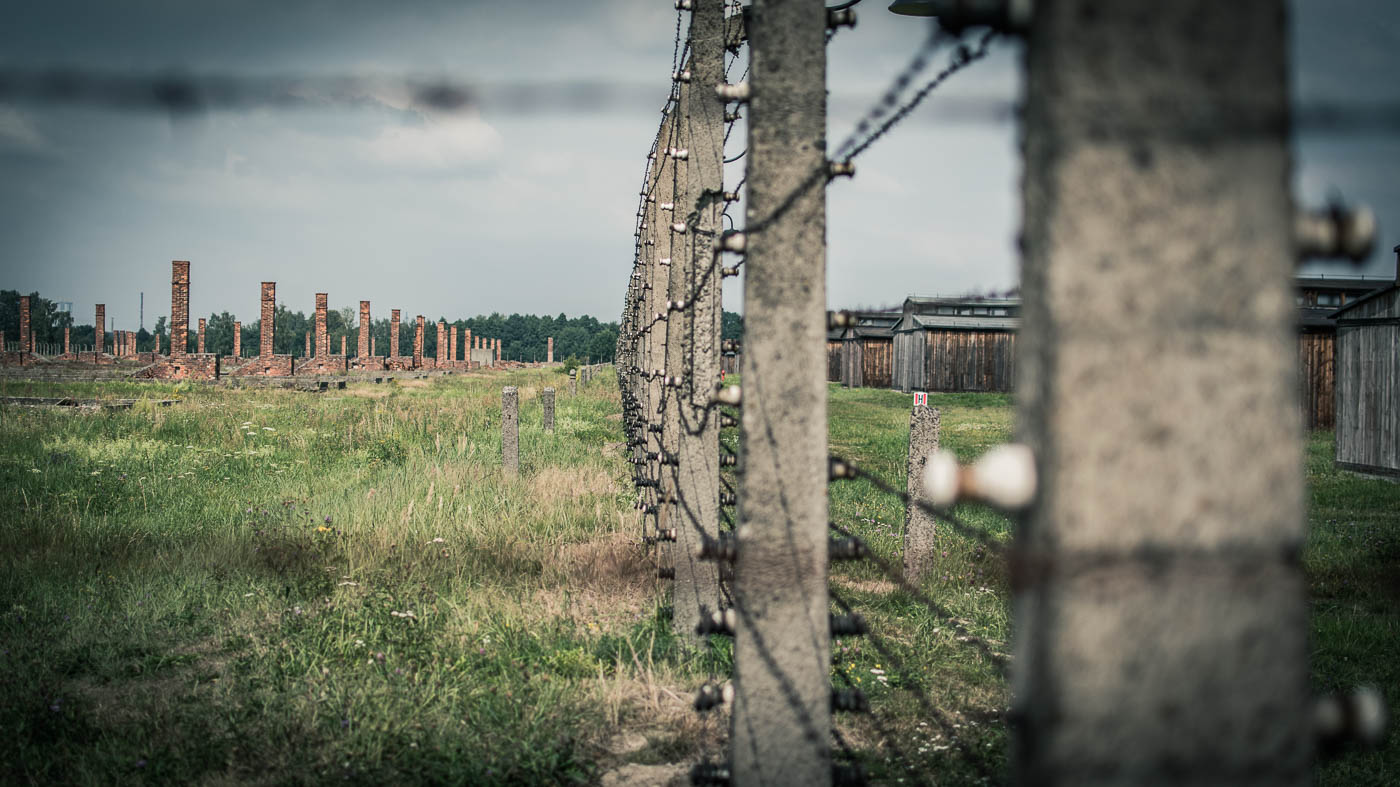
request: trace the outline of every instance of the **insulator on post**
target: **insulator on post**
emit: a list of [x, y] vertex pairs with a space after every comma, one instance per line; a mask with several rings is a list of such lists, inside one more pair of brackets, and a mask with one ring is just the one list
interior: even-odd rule
[[829, 480], [833, 480], [852, 479], [858, 477], [858, 470], [854, 465], [840, 459], [833, 457], [829, 457]]
[[660, 579], [669, 579], [674, 580], [675, 576], [675, 571], [674, 567], [658, 567], [657, 576]]
[[647, 428], [648, 432], [659, 434], [663, 432], [663, 428], [661, 424], [650, 424]]
[[689, 83], [692, 77], [691, 70], [687, 69], [679, 72], [673, 73], [673, 82], [682, 83]]
[[853, 8], [845, 8], [841, 9], [828, 9], [827, 14], [827, 29], [836, 29], [842, 27], [854, 28], [856, 25], [856, 14]]
[[654, 246], [655, 244], [654, 238], [653, 240], [649, 238], [645, 240], [645, 245], [650, 246]]
[[1031, 21], [1033, 0], [895, 0], [888, 8], [893, 13], [912, 16], [937, 17], [941, 28], [957, 36], [967, 27], [987, 26], [1002, 32], [1018, 33], [1027, 29]]
[[734, 693], [734, 689], [730, 683], [719, 685], [712, 682], [705, 682], [697, 692], [694, 703], [695, 710], [701, 712], [709, 710], [724, 704], [732, 702]]
[[696, 628], [696, 633], [701, 635], [712, 634], [719, 634], [729, 636], [733, 636], [736, 628], [737, 616], [733, 608], [711, 611], [702, 608], [700, 621]]
[[741, 351], [741, 345], [739, 341], [731, 339], [721, 341], [721, 348], [722, 352], [734, 352], [736, 353]]
[[692, 10], [693, 6], [692, 0], [676, 0], [675, 7], [678, 10]]
[[869, 632], [864, 620], [859, 614], [841, 615], [831, 614], [830, 619], [830, 633], [832, 637], [862, 636]]
[[722, 467], [733, 467], [738, 465], [738, 457], [734, 455], [727, 454], [719, 456], [719, 465]]
[[828, 546], [828, 559], [832, 561], [838, 561], [864, 559], [870, 555], [869, 550], [861, 539], [853, 537], [850, 538], [831, 539]]
[[869, 698], [859, 689], [853, 688], [833, 689], [831, 693], [831, 711], [836, 712], [870, 712]]
[[717, 385], [715, 393], [711, 401], [716, 404], [729, 405], [733, 405], [737, 406], [742, 404], [742, 391], [740, 386], [727, 386]]
[[828, 178], [830, 179], [838, 177], [853, 177], [855, 173], [855, 166], [854, 162], [848, 161], [830, 161], [827, 166]]
[[751, 92], [750, 84], [747, 81], [735, 84], [721, 84], [716, 86], [716, 93], [718, 97], [727, 102], [733, 101], [738, 102], [746, 101], [750, 98]]
[[673, 311], [679, 311], [685, 309], [688, 303], [684, 300], [679, 300], [677, 301], [667, 301], [667, 309]]
[[664, 466], [679, 466], [680, 463], [679, 456], [674, 454], [667, 454], [663, 452], [663, 454], [660, 458], [660, 464]]
[[734, 562], [737, 558], [737, 542], [732, 533], [720, 533], [718, 537], [703, 536], [701, 541], [693, 547], [693, 553], [696, 559], [701, 560], [725, 562]]
[[719, 498], [719, 504], [722, 506], [732, 506], [737, 505], [737, 495], [730, 493], [720, 493]]
[[729, 123], [735, 122], [741, 118], [741, 115], [737, 112], [726, 112], [724, 115], [724, 122]]
[[1384, 740], [1388, 719], [1384, 697], [1375, 689], [1370, 687], [1358, 687], [1348, 694], [1323, 696], [1316, 701], [1313, 714], [1313, 725], [1320, 749], [1329, 754], [1348, 742], [1354, 742], [1373, 747]]
[[739, 274], [740, 270], [738, 266], [732, 266], [728, 267], [722, 267], [721, 272], [722, 278], [737, 277]]
[[840, 311], [831, 311], [827, 313], [827, 326], [828, 330], [833, 330], [841, 328], [853, 327], [857, 321], [855, 313], [845, 310]]
[[671, 225], [671, 231], [680, 234], [685, 234], [687, 231], [687, 225], [683, 222], [676, 222]]
[[674, 202], [666, 202], [659, 205], [659, 209], [669, 211], [674, 209]]
[[739, 426], [739, 421], [731, 416], [723, 414], [721, 414], [719, 424], [721, 428], [731, 428]]
[[690, 782], [697, 787], [722, 787], [731, 784], [731, 771], [727, 765], [705, 762], [701, 762], [693, 766], [690, 773]]
[[960, 466], [954, 454], [946, 450], [934, 451], [927, 459], [923, 474], [924, 497], [935, 506], [945, 507], [960, 501], [970, 500], [984, 502], [1008, 511], [1019, 510], [1029, 505], [1036, 493], [1037, 479], [1034, 457], [1029, 447], [1021, 444], [1008, 444], [991, 449], [969, 467]]
[[746, 236], [744, 232], [735, 230], [724, 231], [721, 237], [718, 247], [721, 251], [740, 253], [744, 252], [746, 248]]
[[740, 198], [738, 191], [725, 191], [722, 195], [725, 202], [737, 202]]
[[668, 154], [672, 159], [679, 160], [688, 160], [688, 149], [678, 148], [668, 148]]
[[676, 530], [673, 528], [665, 528], [659, 530], [655, 540], [660, 541], [674, 542], [677, 540], [676, 535]]
[[1295, 234], [1299, 258], [1304, 260], [1318, 258], [1346, 258], [1358, 263], [1364, 261], [1370, 254], [1375, 244], [1377, 229], [1376, 217], [1370, 208], [1363, 205], [1351, 209], [1339, 203], [1322, 210], [1300, 210], [1295, 213]]
[[659, 258], [657, 264], [663, 266], [667, 266], [671, 264], [671, 258]]

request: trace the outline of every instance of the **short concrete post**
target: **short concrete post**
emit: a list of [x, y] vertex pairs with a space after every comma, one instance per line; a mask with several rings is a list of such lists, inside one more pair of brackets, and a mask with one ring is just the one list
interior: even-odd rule
[[509, 476], [515, 476], [519, 474], [518, 391], [515, 386], [505, 386], [502, 393], [502, 456], [504, 473]]
[[915, 405], [911, 413], [907, 466], [907, 491], [910, 497], [905, 519], [903, 565], [906, 576], [916, 585], [930, 568], [935, 550], [935, 521], [928, 513], [913, 503], [923, 497], [923, 472], [928, 456], [940, 447], [940, 411], [925, 405]]
[[543, 428], [546, 433], [553, 433], [554, 429], [555, 399], [555, 389], [551, 387], [543, 388], [542, 396], [543, 420]]
[[570, 370], [569, 377], [570, 393], [571, 397], [577, 395], [577, 378], [578, 380], [577, 370]]

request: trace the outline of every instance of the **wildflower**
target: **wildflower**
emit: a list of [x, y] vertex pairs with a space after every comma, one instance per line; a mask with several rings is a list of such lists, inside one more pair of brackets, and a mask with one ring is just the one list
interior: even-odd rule
[[445, 543], [445, 539], [441, 537], [437, 537], [427, 542], [428, 545], [441, 543]]
[[332, 521], [332, 517], [330, 515], [326, 515], [324, 518], [324, 522], [329, 525]]
[[331, 531], [331, 528], [324, 526], [317, 526], [317, 532], [323, 533]]
[[265, 431], [273, 432], [277, 431], [274, 428], [270, 427], [263, 427], [262, 430]]

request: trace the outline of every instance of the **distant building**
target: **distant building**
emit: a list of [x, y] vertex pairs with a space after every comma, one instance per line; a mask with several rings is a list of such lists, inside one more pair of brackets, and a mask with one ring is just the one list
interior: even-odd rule
[[1400, 246], [1396, 246], [1397, 266], [1395, 279], [1386, 286], [1354, 299], [1328, 316], [1335, 322], [1336, 463], [1343, 468], [1366, 473], [1400, 478]]
[[1305, 426], [1311, 429], [1330, 428], [1334, 425], [1335, 392], [1334, 387], [1336, 322], [1331, 313], [1388, 283], [1387, 279], [1372, 277], [1335, 277], [1313, 276], [1296, 278], [1296, 302], [1299, 309], [1299, 391]]

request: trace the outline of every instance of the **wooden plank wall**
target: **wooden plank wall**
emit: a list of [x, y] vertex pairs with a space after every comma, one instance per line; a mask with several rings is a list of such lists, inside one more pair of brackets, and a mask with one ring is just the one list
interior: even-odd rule
[[925, 376], [924, 365], [927, 353], [926, 341], [922, 331], [912, 332], [907, 331], [894, 334], [892, 343], [894, 355], [891, 387], [907, 393], [916, 390], [923, 391], [925, 386]]
[[878, 339], [866, 338], [860, 340], [863, 346], [862, 361], [862, 381], [864, 386], [875, 388], [890, 388], [892, 384], [893, 345], [892, 339]]
[[1309, 429], [1329, 429], [1335, 425], [1334, 409], [1335, 399], [1334, 383], [1335, 377], [1335, 334], [1329, 333], [1301, 333], [1298, 338], [1300, 399], [1305, 426]]
[[[1336, 458], [1338, 463], [1351, 468], [1400, 475], [1400, 324], [1354, 325], [1339, 325], [1336, 344]], [[1344, 318], [1370, 317], [1383, 318], [1400, 316], [1400, 291], [1393, 291], [1388, 296], [1348, 314]]]
[[842, 342], [838, 340], [834, 341], [827, 341], [827, 382], [841, 382], [841, 354]]
[[929, 330], [927, 336], [926, 386], [928, 391], [945, 392], [1012, 392], [1015, 375], [1015, 333], [1000, 331]]

